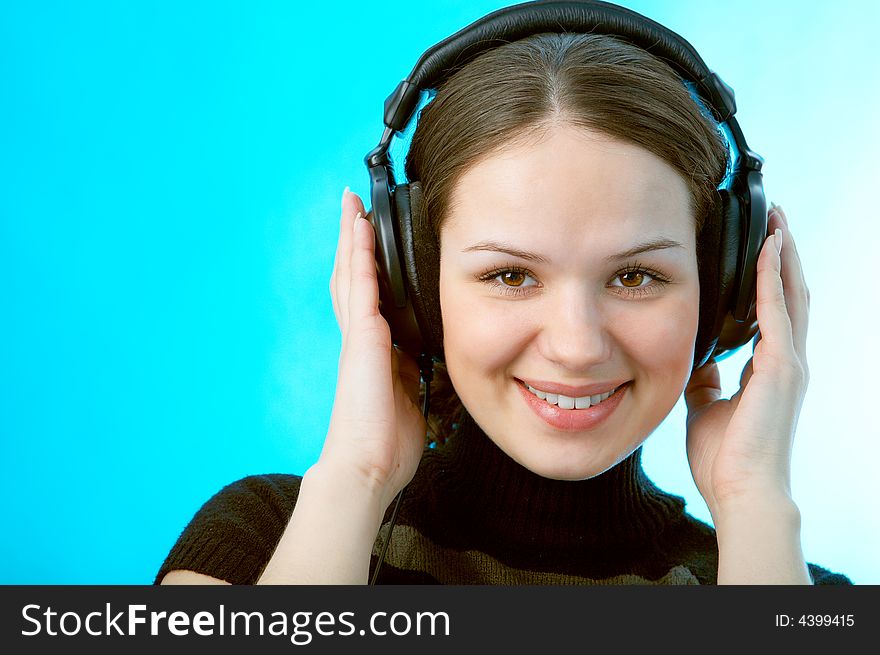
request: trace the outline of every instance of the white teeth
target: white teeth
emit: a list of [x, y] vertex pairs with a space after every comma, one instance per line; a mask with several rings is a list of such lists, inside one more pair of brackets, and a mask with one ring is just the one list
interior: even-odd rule
[[545, 400], [549, 403], [558, 405], [561, 409], [586, 409], [593, 405], [596, 405], [605, 400], [617, 390], [617, 388], [609, 392], [602, 394], [574, 398], [559, 394], [554, 394], [541, 391], [534, 388], [526, 384], [527, 389], [532, 393], [538, 397]]

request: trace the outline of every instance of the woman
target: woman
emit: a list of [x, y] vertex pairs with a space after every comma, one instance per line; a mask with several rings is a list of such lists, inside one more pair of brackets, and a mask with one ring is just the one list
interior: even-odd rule
[[[331, 294], [343, 341], [332, 419], [320, 458], [304, 475], [251, 476], [224, 489], [201, 508], [167, 558], [157, 583], [367, 583], [387, 543], [377, 582], [465, 584], [773, 584], [848, 583], [846, 578], [805, 562], [800, 546], [798, 509], [790, 493], [791, 446], [808, 378], [805, 350], [809, 297], [793, 237], [781, 208], [773, 208], [757, 267], [758, 322], [762, 333], [734, 397], [724, 400], [715, 361], [693, 370], [702, 288], [711, 272], [699, 247], [703, 227], [717, 218], [717, 188], [726, 174], [727, 154], [723, 139], [669, 65], [633, 45], [599, 34], [538, 34], [488, 51], [456, 72], [422, 111], [406, 162], [407, 179], [422, 182], [421, 220], [427, 221], [440, 246], [436, 294], [441, 312], [445, 358], [431, 384], [435, 410], [426, 423], [419, 408], [419, 368], [411, 357], [393, 346], [388, 324], [380, 311], [374, 232], [361, 199], [345, 190]], [[685, 513], [683, 499], [658, 490], [642, 472], [640, 446], [671, 410], [683, 391], [688, 406], [687, 453], [694, 479], [713, 516], [715, 530]], [[390, 521], [394, 498], [407, 487], [392, 531]], [[424, 449], [426, 431], [436, 447]]]

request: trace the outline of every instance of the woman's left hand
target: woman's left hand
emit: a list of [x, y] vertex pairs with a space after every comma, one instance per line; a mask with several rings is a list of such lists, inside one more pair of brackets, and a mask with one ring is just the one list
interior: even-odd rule
[[[757, 316], [760, 335], [752, 357], [743, 369], [739, 389], [729, 400], [721, 399], [720, 375], [714, 359], [693, 372], [685, 391], [687, 410], [687, 454], [694, 481], [715, 518], [733, 504], [773, 500], [790, 500], [790, 469], [793, 440], [809, 377], [806, 355], [806, 340], [810, 299], [799, 256], [782, 209], [774, 206], [768, 215], [768, 230], [771, 234], [765, 241], [757, 263]], [[777, 254], [774, 242], [781, 236], [781, 255]], [[772, 235], [778, 227], [782, 234]]]

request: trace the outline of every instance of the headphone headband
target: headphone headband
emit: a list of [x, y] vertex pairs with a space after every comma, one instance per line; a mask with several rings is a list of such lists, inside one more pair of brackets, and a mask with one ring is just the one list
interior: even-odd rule
[[386, 152], [394, 133], [405, 129], [418, 105], [422, 90], [434, 88], [459, 69], [483, 53], [508, 42], [543, 32], [599, 33], [619, 38], [639, 47], [666, 62], [682, 77], [692, 82], [697, 94], [710, 110], [717, 123], [728, 123], [743, 167], [759, 172], [763, 163], [762, 158], [749, 149], [735, 119], [736, 107], [734, 91], [715, 72], [711, 71], [691, 44], [684, 38], [660, 24], [631, 10], [599, 0], [536, 0], [497, 10], [472, 23], [425, 51], [409, 74], [385, 100], [383, 119], [387, 129], [378, 146], [367, 157], [367, 165], [388, 164]]
[[543, 32], [570, 32], [583, 33], [596, 32], [621, 38], [666, 61], [681, 76], [693, 82], [700, 97], [711, 109], [717, 122], [726, 122], [736, 113], [734, 91], [711, 71], [690, 43], [667, 28], [626, 8], [600, 1], [589, 2], [549, 0], [538, 0], [500, 9], [481, 18], [428, 49], [421, 57], [409, 75], [385, 101], [384, 123], [392, 129], [400, 132], [409, 121], [422, 89], [433, 88], [457, 70], [484, 52], [508, 42]]

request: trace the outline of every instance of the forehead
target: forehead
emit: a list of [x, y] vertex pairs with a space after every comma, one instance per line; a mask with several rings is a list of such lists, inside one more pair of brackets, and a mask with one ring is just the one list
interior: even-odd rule
[[676, 239], [686, 244], [694, 242], [694, 221], [688, 187], [675, 169], [645, 148], [575, 126], [554, 126], [537, 138], [511, 145], [480, 160], [460, 177], [450, 196], [449, 212], [441, 231], [442, 242], [461, 242], [493, 236], [519, 240], [524, 245], [533, 245], [536, 238], [546, 245], [575, 245], [578, 239], [589, 241], [592, 250], [616, 247], [633, 238], [660, 235]]

